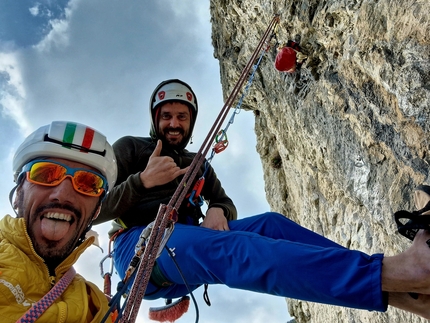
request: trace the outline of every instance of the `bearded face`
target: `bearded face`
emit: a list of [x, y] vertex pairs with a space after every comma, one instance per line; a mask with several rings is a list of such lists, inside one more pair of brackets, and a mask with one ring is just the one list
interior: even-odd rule
[[[44, 186], [28, 182], [25, 178], [17, 190], [15, 205], [18, 210], [18, 217], [24, 218], [28, 234], [32, 242], [34, 248], [37, 254], [42, 257], [49, 266], [54, 268], [70, 254], [76, 247], [80, 238], [87, 230], [92, 221], [98, 214], [100, 207], [100, 198], [83, 195], [75, 190], [70, 178], [67, 178], [56, 186]], [[61, 159], [58, 160], [71, 167], [86, 167], [86, 165]]]
[[158, 130], [159, 138], [165, 143], [173, 147], [177, 147], [183, 145], [184, 140], [188, 140], [189, 136], [191, 118], [189, 108], [188, 106], [182, 103], [176, 102], [168, 102], [163, 105], [160, 109], [158, 117]]

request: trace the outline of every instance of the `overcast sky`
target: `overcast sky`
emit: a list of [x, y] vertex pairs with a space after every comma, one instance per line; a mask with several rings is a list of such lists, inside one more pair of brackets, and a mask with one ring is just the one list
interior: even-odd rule
[[[0, 215], [13, 214], [8, 199], [9, 190], [13, 187], [12, 158], [16, 149], [26, 136], [37, 128], [54, 120], [74, 121], [90, 125], [105, 134], [111, 143], [125, 135], [147, 136], [149, 131], [148, 108], [149, 97], [156, 85], [165, 79], [178, 78], [190, 84], [196, 93], [200, 108], [194, 135], [194, 144], [187, 146], [190, 151], [197, 151], [223, 105], [218, 62], [213, 56], [209, 7], [209, 1], [195, 0], [120, 1], [110, 0], [38, 0], [2, 0], [0, 5], [0, 170], [3, 179], [0, 183]], [[227, 193], [235, 201], [240, 218], [270, 210], [266, 202], [260, 159], [255, 150], [254, 122], [252, 113], [244, 111], [235, 117], [235, 122], [228, 130], [229, 148], [214, 158], [212, 163]], [[199, 305], [200, 321], [205, 323], [218, 322], [245, 323], [275, 322], [286, 323], [289, 319], [285, 298], [242, 291], [235, 291], [223, 286], [211, 286], [208, 292], [213, 305], [209, 308], [203, 301], [201, 288], [194, 293]], [[94, 247], [85, 252], [75, 267], [86, 278], [94, 282], [101, 288], [103, 284], [98, 264], [106, 254], [108, 244], [107, 235], [110, 223], [95, 226], [105, 253]], [[138, 322], [151, 322], [147, 317], [148, 306], [163, 306], [163, 300], [143, 301]], [[195, 322], [195, 311], [192, 304], [187, 314], [176, 322]]]

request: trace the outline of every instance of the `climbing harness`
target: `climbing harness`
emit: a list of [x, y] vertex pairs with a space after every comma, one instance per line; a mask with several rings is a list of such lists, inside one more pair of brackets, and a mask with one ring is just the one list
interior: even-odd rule
[[[178, 217], [177, 211], [185, 198], [190, 187], [203, 163], [208, 152], [212, 148], [212, 154], [206, 161], [205, 170], [202, 177], [196, 182], [191, 193], [188, 197], [188, 201], [193, 205], [203, 203], [200, 194], [204, 184], [204, 177], [214, 155], [226, 149], [228, 142], [226, 133], [229, 125], [233, 123], [235, 115], [239, 113], [243, 98], [248, 91], [256, 70], [264, 54], [270, 47], [268, 43], [279, 23], [279, 15], [275, 15], [266, 30], [255, 50], [241, 74], [236, 84], [214, 123], [202, 145], [195, 156], [168, 204], [161, 204], [155, 220], [143, 230], [135, 249], [135, 255], [130, 263], [118, 292], [111, 300], [111, 310], [119, 308], [117, 321], [123, 323], [135, 322], [141, 304], [157, 258], [165, 248], [174, 261], [188, 289], [196, 307], [198, 323], [198, 308], [193, 295], [174, 258], [174, 253], [165, 245], [174, 229], [174, 225]], [[254, 64], [254, 69], [243, 94], [225, 130], [219, 130], [248, 76], [250, 70]], [[132, 285], [122, 308], [119, 303], [119, 295], [125, 294], [132, 281]], [[266, 45], [256, 65], [254, 63], [266, 43]], [[214, 145], [210, 144], [215, 141]]]

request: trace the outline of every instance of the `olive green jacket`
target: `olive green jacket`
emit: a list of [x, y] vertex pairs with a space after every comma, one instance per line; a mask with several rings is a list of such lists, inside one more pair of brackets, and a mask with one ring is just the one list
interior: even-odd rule
[[[115, 220], [113, 232], [121, 227], [128, 228], [133, 226], [146, 225], [153, 221], [157, 215], [161, 203], [167, 205], [182, 179], [182, 175], [167, 184], [148, 189], [144, 187], [140, 179], [140, 174], [145, 168], [156, 146], [156, 141], [150, 138], [126, 136], [121, 138], [113, 144], [118, 166], [118, 175], [116, 186], [111, 189], [102, 205], [101, 213], [93, 224], [97, 224], [111, 220]], [[208, 208], [215, 207], [222, 208], [227, 219], [232, 220], [237, 218], [237, 211], [232, 201], [226, 194], [212, 167], [208, 164], [208, 169], [205, 175], [205, 183], [202, 190], [201, 195], [208, 205]], [[196, 154], [183, 149], [178, 151], [163, 148], [160, 156], [170, 156], [181, 169], [190, 165]], [[179, 211], [179, 223], [198, 224], [198, 219], [203, 216], [199, 208], [188, 206], [189, 201], [185, 198]], [[194, 181], [198, 180], [203, 174], [205, 166], [203, 163]], [[190, 187], [190, 192], [194, 186], [194, 182]]]

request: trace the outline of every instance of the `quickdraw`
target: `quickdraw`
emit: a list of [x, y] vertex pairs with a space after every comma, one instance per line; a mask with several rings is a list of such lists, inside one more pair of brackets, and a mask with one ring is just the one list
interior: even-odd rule
[[[113, 253], [105, 256], [101, 261], [99, 267], [100, 265], [101, 277], [103, 278], [104, 284], [104, 293], [108, 298], [112, 297], [111, 290], [111, 278], [113, 274]], [[110, 265], [110, 269], [108, 272], [104, 272], [103, 265], [103, 264], [107, 259], [111, 259]]]
[[[235, 112], [225, 130], [220, 132], [221, 126], [227, 116], [231, 107], [247, 78], [247, 76], [264, 45], [267, 44], [258, 61], [260, 62], [263, 55], [269, 48], [268, 42], [269, 36], [273, 38], [273, 32], [279, 23], [279, 15], [275, 15], [266, 30], [257, 47], [241, 74], [238, 81], [226, 101], [218, 116], [199, 150], [196, 154], [188, 170], [184, 175], [176, 191], [167, 205], [162, 204], [149, 232], [142, 232], [141, 236], [140, 245], [136, 245], [136, 254], [132, 261], [133, 265], [129, 273], [127, 269], [127, 276], [121, 289], [112, 299], [111, 309], [118, 305], [119, 300], [117, 295], [126, 291], [131, 280], [133, 283], [124, 305], [119, 312], [116, 321], [123, 323], [135, 322], [138, 312], [146, 290], [155, 261], [163, 249], [167, 241], [174, 229], [174, 224], [177, 219], [177, 215], [176, 210], [178, 210], [188, 191], [190, 183], [194, 180], [210, 148], [213, 147], [211, 156], [206, 162], [209, 164], [217, 150], [222, 151], [227, 147], [228, 143], [226, 135], [227, 129], [234, 119], [234, 115], [238, 113], [238, 107]], [[198, 199], [204, 180], [204, 175], [199, 184], [194, 186], [196, 192], [193, 196], [193, 200]], [[246, 95], [258, 64], [256, 65], [244, 93]], [[217, 143], [214, 148], [211, 143], [216, 137]], [[244, 96], [243, 94], [238, 106], [240, 107]]]
[[[103, 278], [104, 282], [104, 294], [110, 299], [112, 298], [111, 289], [111, 278], [113, 274], [114, 266], [113, 256], [114, 252], [112, 249], [112, 244], [116, 237], [122, 233], [125, 230], [121, 229], [116, 232], [112, 236], [109, 240], [108, 248], [108, 252], [106, 256], [100, 261], [99, 265], [101, 277]], [[105, 272], [103, 266], [104, 262], [109, 259], [110, 259], [110, 264], [109, 271]]]
[[187, 197], [189, 202], [188, 206], [191, 205], [200, 207], [203, 205], [204, 201], [202, 197], [201, 196], [201, 192], [203, 188], [205, 182], [205, 178], [203, 175], [195, 184], [192, 191], [189, 195], [185, 196]]

